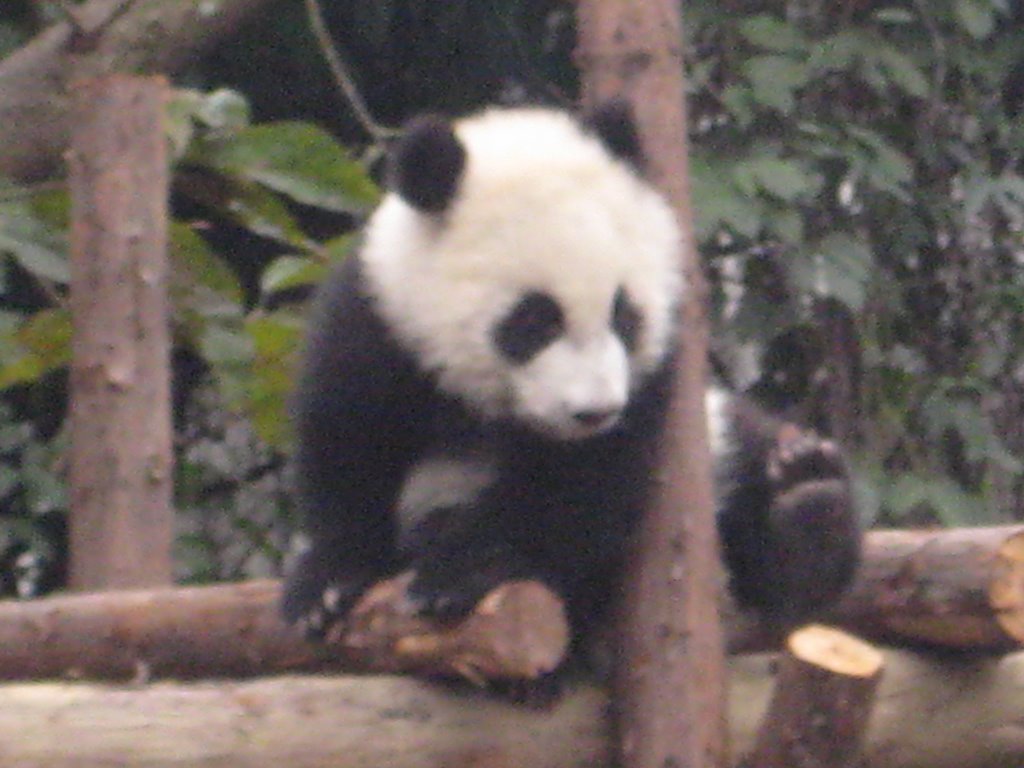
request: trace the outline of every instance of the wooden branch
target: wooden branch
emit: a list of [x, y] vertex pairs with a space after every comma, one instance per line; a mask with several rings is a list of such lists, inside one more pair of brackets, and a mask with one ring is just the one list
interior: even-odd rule
[[61, 165], [61, 157], [67, 145], [70, 125], [66, 87], [68, 78], [109, 71], [174, 73], [189, 65], [247, 19], [278, 0], [92, 0], [73, 8], [73, 18], [54, 24], [0, 63], [0, 175], [30, 182], [53, 174]]
[[[129, 764], [157, 768], [269, 768], [284, 765], [293, 768], [563, 768], [567, 766], [611, 768], [607, 696], [590, 685], [576, 687], [554, 708], [545, 712], [503, 703], [479, 691], [428, 684], [410, 677], [317, 677], [288, 676], [244, 682], [200, 682], [118, 686], [77, 683], [8, 684], [0, 686], [0, 763], [21, 768], [96, 768]], [[889, 651], [864, 749], [864, 768], [1007, 768], [1024, 765], [1024, 737], [1019, 726], [1020, 701], [1024, 700], [1024, 653], [983, 659]], [[776, 681], [774, 654], [733, 658], [730, 665], [732, 744], [739, 755], [750, 751]]]
[[835, 622], [862, 634], [886, 641], [918, 643], [956, 649], [968, 648], [1001, 651], [1017, 648], [1024, 642], [1024, 526], [996, 527], [925, 531], [875, 531], [866, 536], [863, 563], [856, 582], [833, 618]]
[[876, 689], [881, 678], [883, 659], [881, 654], [869, 645], [840, 631], [819, 625], [810, 625], [790, 635], [781, 658], [773, 695], [750, 757], [743, 764], [745, 768], [848, 768], [858, 764]]
[[79, 590], [139, 587], [173, 583], [173, 471], [167, 283], [167, 249], [169, 181], [167, 144], [164, 130], [168, 83], [162, 76], [134, 76], [113, 74], [76, 82], [72, 89], [73, 132], [68, 158], [71, 205], [71, 267], [70, 304], [73, 328], [69, 389], [70, 586]]

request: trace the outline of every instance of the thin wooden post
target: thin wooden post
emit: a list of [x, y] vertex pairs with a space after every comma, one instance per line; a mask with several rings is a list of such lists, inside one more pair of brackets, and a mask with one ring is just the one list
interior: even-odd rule
[[627, 97], [634, 106], [652, 177], [673, 203], [683, 230], [682, 255], [688, 285], [682, 308], [677, 381], [670, 410], [657, 497], [644, 523], [627, 580], [623, 616], [622, 649], [617, 676], [621, 759], [628, 768], [701, 768], [726, 764], [724, 647], [719, 611], [721, 581], [704, 404], [707, 358], [706, 290], [695, 248], [689, 192], [680, 4], [674, 0], [629, 3], [580, 0], [578, 7], [578, 52], [585, 102], [592, 104], [616, 96]]
[[168, 164], [163, 118], [168, 89], [165, 78], [111, 74], [78, 82], [72, 88], [73, 131], [68, 155], [72, 212], [70, 303], [74, 326], [70, 388], [70, 587], [80, 590], [162, 585], [171, 582], [172, 513], [171, 508], [172, 468], [169, 393], [169, 343], [166, 279]]

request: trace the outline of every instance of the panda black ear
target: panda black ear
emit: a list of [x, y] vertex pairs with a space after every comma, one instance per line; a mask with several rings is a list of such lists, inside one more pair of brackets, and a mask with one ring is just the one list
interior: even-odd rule
[[588, 130], [598, 137], [611, 154], [631, 164], [641, 172], [644, 168], [645, 160], [632, 108], [628, 101], [620, 97], [604, 102], [584, 116], [583, 123]]
[[391, 187], [411, 205], [427, 213], [441, 213], [448, 207], [454, 197], [465, 166], [466, 152], [448, 120], [435, 116], [424, 116], [411, 121], [391, 152], [389, 160], [389, 175]]

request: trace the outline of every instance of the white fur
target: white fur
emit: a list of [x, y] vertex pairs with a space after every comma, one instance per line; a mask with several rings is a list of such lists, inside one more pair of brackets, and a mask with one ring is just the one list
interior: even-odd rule
[[[559, 339], [527, 364], [512, 371], [510, 377], [517, 394], [515, 405], [517, 416], [562, 439], [581, 438], [612, 426], [628, 401], [630, 376], [628, 355], [621, 341], [614, 333], [606, 331], [582, 343], [572, 339]], [[602, 423], [583, 424], [574, 417], [583, 410], [609, 414]]]
[[[682, 287], [679, 266], [680, 233], [670, 209], [659, 194], [623, 162], [612, 158], [600, 143], [562, 112], [534, 108], [490, 111], [454, 123], [456, 134], [467, 148], [467, 164], [453, 204], [442, 215], [424, 215], [391, 192], [370, 221], [362, 254], [368, 283], [391, 327], [429, 369], [438, 372], [441, 387], [470, 401], [486, 416], [526, 416], [569, 438], [578, 427], [568, 427], [567, 415], [573, 410], [620, 406], [634, 386], [661, 363], [671, 342], [676, 302]], [[494, 348], [491, 329], [526, 291], [541, 290], [552, 295], [566, 314], [566, 335], [532, 365], [513, 367]], [[610, 317], [615, 293], [622, 285], [645, 318], [636, 350], [627, 362], [611, 341]]]
[[433, 511], [471, 503], [496, 479], [496, 469], [492, 462], [483, 457], [430, 456], [414, 466], [403, 484], [396, 507], [399, 524], [399, 537], [400, 541], [414, 532], [417, 525]]
[[715, 386], [710, 386], [705, 393], [705, 405], [707, 417], [707, 425], [711, 455], [716, 461], [728, 456], [731, 450], [732, 443], [730, 414], [728, 412], [731, 396], [727, 391]]

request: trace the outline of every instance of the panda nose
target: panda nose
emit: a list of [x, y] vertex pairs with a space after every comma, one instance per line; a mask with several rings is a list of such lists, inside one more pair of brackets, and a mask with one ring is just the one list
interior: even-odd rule
[[610, 425], [619, 416], [620, 410], [616, 408], [604, 408], [600, 409], [587, 409], [576, 411], [573, 415], [574, 419], [581, 425], [589, 429], [594, 429]]

